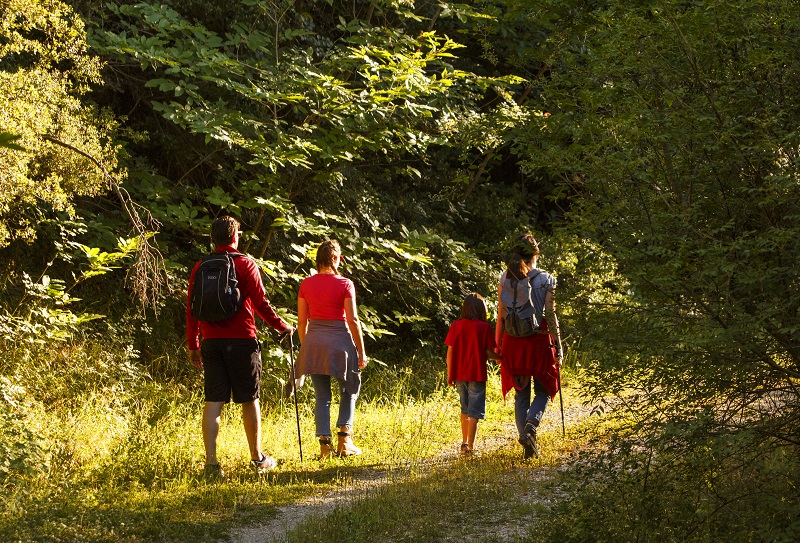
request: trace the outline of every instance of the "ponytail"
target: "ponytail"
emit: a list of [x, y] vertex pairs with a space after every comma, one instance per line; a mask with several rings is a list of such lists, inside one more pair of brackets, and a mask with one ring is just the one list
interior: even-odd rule
[[518, 237], [514, 242], [512, 253], [507, 260], [507, 276], [520, 280], [525, 277], [530, 270], [529, 263], [533, 257], [538, 257], [540, 253], [539, 250], [539, 245], [532, 234], [525, 234]]
[[506, 274], [509, 279], [515, 279], [518, 281], [523, 279], [527, 274], [529, 270], [528, 259], [527, 259], [518, 253], [514, 253], [508, 257]]

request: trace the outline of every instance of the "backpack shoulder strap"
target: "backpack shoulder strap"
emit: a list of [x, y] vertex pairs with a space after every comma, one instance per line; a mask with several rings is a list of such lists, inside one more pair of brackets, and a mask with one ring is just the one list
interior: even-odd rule
[[537, 271], [534, 275], [529, 278], [529, 282], [532, 283], [533, 279], [534, 279], [542, 273], [543, 273], [543, 270], [537, 270]]
[[543, 270], [537, 270], [536, 273], [531, 276], [528, 280], [529, 285], [531, 288], [531, 294], [532, 292], [534, 287], [533, 286], [533, 280], [537, 277], [543, 273]]
[[218, 251], [214, 251], [204, 257], [204, 260], [216, 256], [226, 256], [232, 258], [239, 257], [243, 257], [247, 258], [246, 254], [236, 252]]
[[517, 303], [517, 293], [518, 285], [519, 281], [512, 280], [514, 292], [512, 309], [516, 311]]

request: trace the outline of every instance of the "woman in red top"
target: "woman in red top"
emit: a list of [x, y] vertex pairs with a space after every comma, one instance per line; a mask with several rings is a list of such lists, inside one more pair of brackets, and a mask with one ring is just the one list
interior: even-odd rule
[[[502, 352], [501, 372], [502, 392], [504, 396], [511, 388], [515, 388], [515, 417], [519, 435], [519, 442], [523, 447], [525, 459], [538, 454], [536, 442], [536, 432], [548, 402], [558, 391], [558, 375], [562, 361], [562, 352], [558, 321], [555, 310], [555, 297], [556, 279], [548, 273], [536, 267], [540, 252], [538, 244], [531, 234], [518, 237], [508, 263], [508, 267], [501, 277], [498, 286], [498, 300], [501, 299], [502, 290], [507, 278], [512, 279], [512, 284], [517, 281], [530, 281], [532, 289], [532, 302], [541, 325], [535, 334], [525, 337], [511, 336], [503, 331], [502, 321], [505, 316], [505, 306], [500, 302], [495, 338]], [[531, 402], [531, 389], [533, 389], [533, 399]]]
[[459, 394], [461, 409], [460, 417], [462, 434], [461, 454], [468, 454], [473, 451], [478, 421], [485, 418], [485, 406], [487, 371], [487, 358], [498, 359], [494, 351], [495, 345], [492, 327], [486, 322], [487, 308], [484, 300], [479, 294], [473, 293], [467, 296], [462, 304], [461, 318], [452, 323], [445, 341], [448, 346], [447, 359], [448, 385], [456, 387]]
[[350, 280], [338, 274], [338, 267], [341, 261], [341, 248], [336, 240], [327, 240], [318, 247], [316, 258], [316, 273], [302, 280], [298, 294], [298, 330], [301, 346], [296, 366], [297, 378], [310, 374], [315, 393], [315, 415], [316, 433], [319, 439], [322, 459], [328, 457], [333, 453], [330, 428], [331, 382], [332, 377], [338, 381], [341, 394], [337, 426], [339, 427], [337, 453], [344, 456], [361, 454], [361, 450], [354, 445], [351, 437], [356, 400], [360, 391], [361, 379], [360, 371], [367, 365], [362, 332], [357, 313], [354, 284]]

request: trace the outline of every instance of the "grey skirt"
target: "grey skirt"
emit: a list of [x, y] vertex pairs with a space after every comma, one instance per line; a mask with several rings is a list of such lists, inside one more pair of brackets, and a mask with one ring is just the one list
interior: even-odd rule
[[361, 374], [358, 365], [358, 355], [356, 347], [345, 321], [316, 319], [309, 321], [308, 330], [301, 346], [296, 364], [296, 378], [305, 375], [330, 375], [344, 382], [345, 390], [350, 394], [359, 394], [361, 382]]

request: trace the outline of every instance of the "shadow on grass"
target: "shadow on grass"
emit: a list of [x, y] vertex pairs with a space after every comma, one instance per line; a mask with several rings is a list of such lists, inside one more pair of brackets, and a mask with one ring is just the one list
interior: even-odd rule
[[232, 527], [256, 522], [263, 523], [275, 519], [280, 507], [367, 481], [381, 478], [396, 468], [380, 464], [362, 464], [350, 459], [337, 459], [322, 463], [316, 460], [279, 466], [277, 470], [259, 476], [245, 467], [229, 470], [225, 479], [220, 481], [205, 481], [200, 472], [173, 479], [153, 478], [149, 483], [117, 477], [112, 488], [93, 477], [94, 483], [87, 481], [65, 481], [56, 488], [48, 487], [48, 494], [32, 501], [30, 492], [37, 489], [17, 488], [2, 495], [5, 511], [0, 522], [0, 541], [127, 542], [216, 542], [227, 537]]
[[309, 514], [303, 523], [292, 529], [279, 540], [300, 543], [319, 541], [319, 534], [324, 533], [326, 540], [355, 542], [390, 541], [438, 542], [454, 540], [506, 541], [523, 535], [528, 526], [519, 519], [531, 519], [546, 510], [548, 487], [552, 484], [553, 472], [536, 461], [523, 462], [515, 449], [507, 448], [475, 457], [434, 465], [388, 484], [353, 489], [353, 495], [333, 508], [324, 509], [320, 515]]

